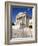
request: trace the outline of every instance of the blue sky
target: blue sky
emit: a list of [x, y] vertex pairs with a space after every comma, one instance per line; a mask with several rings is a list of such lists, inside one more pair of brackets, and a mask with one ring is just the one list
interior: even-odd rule
[[11, 14], [12, 22], [15, 22], [16, 20], [16, 15], [20, 12], [25, 12], [30, 16], [32, 16], [32, 8], [23, 6], [11, 6]]

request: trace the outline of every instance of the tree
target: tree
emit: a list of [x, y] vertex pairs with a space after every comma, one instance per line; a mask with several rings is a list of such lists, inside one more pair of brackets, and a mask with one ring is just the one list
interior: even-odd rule
[[13, 23], [12, 21], [12, 25], [16, 25]]

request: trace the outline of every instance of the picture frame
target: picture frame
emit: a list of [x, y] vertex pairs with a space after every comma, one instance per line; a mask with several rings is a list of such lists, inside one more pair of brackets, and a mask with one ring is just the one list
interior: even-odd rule
[[[26, 2], [24, 3], [24, 2], [11, 2], [11, 1], [7, 1], [5, 2], [5, 44], [12, 45], [12, 44], [21, 44], [21, 43], [36, 43], [37, 42], [37, 4], [36, 3], [27, 3]], [[23, 37], [22, 36], [20, 36], [18, 34], [16, 35], [17, 34], [13, 35], [13, 33], [15, 33], [17, 27], [17, 32], [19, 27], [19, 23], [18, 26], [16, 27], [15, 26], [13, 27], [13, 25], [15, 25], [17, 23], [14, 21], [17, 20], [14, 18], [15, 16], [14, 16], [14, 13], [16, 15], [16, 12], [14, 10], [16, 10], [19, 13], [21, 11], [21, 12], [24, 12], [24, 14], [23, 13], [21, 13], [22, 14], [22, 16], [24, 15], [25, 16], [25, 14], [27, 15], [28, 14], [30, 16], [31, 15], [31, 17], [30, 18], [32, 19], [32, 26], [31, 26], [32, 31], [33, 32], [32, 35], [33, 35], [33, 37], [29, 37], [29, 35], [28, 35], [28, 37], [27, 36], [24, 36], [25, 34], [23, 35]], [[27, 18], [28, 19], [28, 22], [26, 23], [28, 25], [28, 24], [30, 20]], [[13, 32], [13, 29], [12, 28], [14, 28], [15, 31]], [[29, 29], [29, 28], [26, 28], [27, 31], [29, 31], [29, 30], [27, 30], [27, 29]], [[21, 16], [21, 15], [18, 14], [17, 15]], [[17, 16], [17, 18], [20, 18]], [[12, 22], [15, 22], [15, 23], [12, 23]], [[21, 29], [19, 29], [19, 32]], [[22, 34], [25, 33], [23, 32]], [[20, 10], [21, 8], [22, 10]], [[26, 9], [28, 9], [27, 11]], [[26, 14], [25, 12], [27, 12]], [[17, 35], [19, 36], [17, 37]], [[19, 7], [19, 10], [18, 10]], [[20, 8], [20, 7], [22, 7]], [[28, 9], [28, 8], [30, 8]], [[13, 15], [11, 16], [11, 15]], [[21, 33], [21, 32], [19, 34]], [[30, 10], [29, 9], [30, 9]], [[29, 10], [29, 11], [28, 10]], [[11, 12], [12, 11], [12, 12]], [[13, 18], [13, 19], [12, 18]], [[15, 20], [14, 19], [15, 19]], [[13, 21], [12, 21], [13, 20]], [[26, 20], [27, 21], [27, 20]], [[20, 21], [19, 21], [20, 22]], [[22, 29], [23, 30], [23, 29]], [[29, 33], [28, 33], [29, 34]], [[14, 37], [13, 37], [14, 36]], [[26, 37], [27, 37], [27, 38]]]

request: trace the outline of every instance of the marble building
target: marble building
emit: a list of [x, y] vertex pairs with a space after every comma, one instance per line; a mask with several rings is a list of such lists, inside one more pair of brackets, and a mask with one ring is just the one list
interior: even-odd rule
[[13, 33], [13, 37], [15, 38], [19, 37], [17, 38], [21, 37], [20, 38], [22, 37], [31, 36], [32, 32], [31, 34], [31, 28], [30, 30], [29, 25], [31, 25], [31, 22], [32, 18], [30, 21], [30, 16], [26, 13], [21, 12], [17, 14], [16, 17], [16, 23], [13, 27], [12, 25]]
[[19, 25], [20, 23], [20, 27], [21, 26], [24, 27], [22, 26], [28, 27], [29, 25], [29, 18], [30, 18], [28, 14], [26, 13], [19, 12], [21, 13], [17, 14], [16, 19], [16, 25], [17, 23]]

